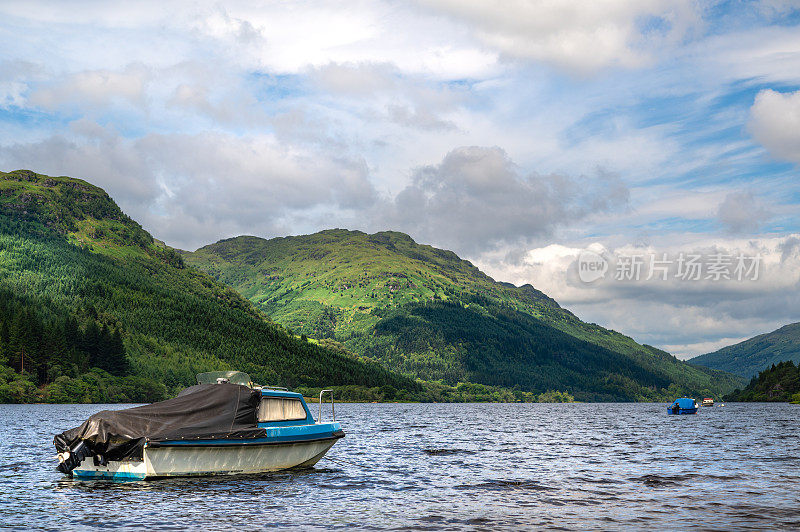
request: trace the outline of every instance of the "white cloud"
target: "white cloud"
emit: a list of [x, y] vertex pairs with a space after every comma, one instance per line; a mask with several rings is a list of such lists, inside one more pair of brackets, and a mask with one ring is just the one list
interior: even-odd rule
[[21, 81], [12, 80], [8, 81], [0, 81], [0, 108], [21, 107], [27, 101], [24, 95], [27, 90], [27, 85]]
[[412, 108], [408, 106], [397, 104], [389, 104], [387, 108], [389, 118], [394, 122], [401, 125], [430, 131], [439, 131], [455, 129], [456, 125], [453, 122], [439, 118], [434, 112], [424, 108]]
[[29, 88], [28, 82], [33, 79], [38, 79], [42, 77], [41, 69], [31, 62], [22, 60], [10, 60], [4, 61], [0, 60], [0, 109], [11, 109], [12, 107], [23, 108], [27, 103], [27, 95]]
[[787, 93], [781, 93], [771, 90], [764, 90], [758, 94], [752, 107], [749, 126], [750, 130], [758, 141], [768, 149], [774, 156], [800, 164], [800, 91]]
[[719, 206], [717, 212], [717, 218], [727, 231], [733, 233], [756, 232], [764, 221], [770, 217], [769, 212], [762, 202], [755, 197], [752, 192], [729, 192]]
[[126, 101], [141, 106], [144, 102], [146, 84], [150, 77], [149, 69], [142, 64], [128, 66], [122, 71], [98, 70], [77, 72], [46, 86], [33, 91], [29, 98], [31, 104], [51, 110], [64, 106], [79, 106], [87, 112], [96, 109], [101, 109], [117, 101]]
[[[360, 0], [344, 4], [334, 1], [324, 1], [307, 4], [278, 3], [264, 6], [255, 6], [233, 3], [196, 21], [193, 25], [197, 31], [239, 51], [235, 60], [244, 61], [258, 69], [284, 73], [300, 73], [310, 66], [319, 67], [332, 63], [391, 63], [407, 73], [432, 75], [441, 79], [449, 79], [484, 75], [496, 68], [497, 55], [486, 51], [461, 34], [452, 24], [445, 24], [431, 17], [422, 17], [411, 6], [395, 5], [388, 17], [385, 3], [372, 0]], [[246, 48], [241, 46], [242, 21], [247, 21], [249, 37]]]
[[386, 63], [351, 63], [345, 64], [332, 63], [319, 67], [311, 68], [309, 72], [311, 80], [319, 89], [338, 95], [340, 108], [344, 102], [351, 114], [364, 122], [387, 121], [404, 127], [425, 131], [440, 131], [457, 129], [456, 123], [441, 116], [453, 112], [465, 99], [463, 93], [452, 89], [446, 85], [421, 76], [404, 75], [397, 67]]
[[454, 149], [437, 165], [424, 166], [416, 170], [411, 183], [398, 194], [390, 205], [379, 213], [376, 223], [406, 231], [417, 239], [446, 246], [460, 252], [471, 252], [504, 244], [530, 242], [550, 234], [554, 228], [575, 223], [591, 214], [625, 207], [628, 197], [627, 187], [613, 176], [600, 174], [592, 178], [577, 178], [556, 174], [542, 175], [535, 173], [523, 174], [502, 149], [472, 146]]
[[[714, 352], [724, 347], [736, 344], [751, 338], [751, 336], [744, 336], [740, 337], [725, 337], [708, 341], [704, 341], [685, 344], [665, 344], [660, 347], [669, 353], [677, 353], [680, 359], [686, 360], [700, 354], [704, 354]], [[761, 334], [760, 330], [757, 334]]]
[[690, 46], [683, 52], [697, 62], [697, 72], [702, 74], [698, 82], [716, 84], [721, 80], [734, 82], [744, 80], [750, 82], [773, 83], [800, 83], [800, 36], [795, 25], [758, 25], [754, 27], [741, 27], [731, 32], [722, 32], [699, 41]]
[[633, 194], [637, 196], [637, 206], [631, 213], [631, 217], [642, 222], [668, 218], [678, 218], [690, 220], [704, 220], [713, 214], [709, 212], [709, 205], [722, 203], [726, 194], [725, 190], [683, 190], [665, 186], [651, 186], [632, 190]]
[[370, 94], [395, 88], [398, 82], [399, 72], [391, 63], [348, 63], [344, 64], [336, 63], [329, 63], [318, 67], [312, 67], [309, 71], [311, 79], [318, 84], [321, 89], [334, 93], [341, 93], [349, 95], [359, 95]]
[[[638, 67], [649, 63], [652, 45], [681, 37], [699, 19], [690, 1], [641, 0], [604, 0], [563, 2], [554, 0], [511, 0], [498, 4], [476, 0], [420, 0], [421, 4], [431, 7], [468, 24], [485, 44], [511, 58], [548, 62], [582, 74], [588, 74], [609, 66]], [[656, 32], [655, 27], [665, 28]]]

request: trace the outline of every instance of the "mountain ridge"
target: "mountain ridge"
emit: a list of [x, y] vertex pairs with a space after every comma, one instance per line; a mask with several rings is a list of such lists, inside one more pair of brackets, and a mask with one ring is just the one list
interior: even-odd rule
[[[595, 389], [591, 392], [572, 386], [567, 391], [587, 400], [629, 400], [662, 399], [677, 392], [722, 393], [740, 384], [739, 380], [681, 363], [666, 352], [638, 343], [625, 335], [583, 321], [531, 285], [516, 286], [496, 281], [452, 252], [417, 243], [410, 236], [390, 230], [373, 234], [343, 229], [328, 229], [317, 233], [267, 239], [251, 236], [232, 237], [182, 254], [186, 263], [201, 269], [234, 288], [278, 322], [304, 335], [335, 339], [354, 352], [412, 376], [451, 383], [460, 379], [506, 386], [518, 379], [517, 385], [539, 390], [544, 386], [581, 382]], [[569, 354], [578, 351], [594, 372], [593, 379], [575, 358]], [[482, 360], [491, 358], [498, 364], [494, 373]], [[631, 376], [635, 373], [649, 383], [643, 386]], [[516, 370], [508, 360], [518, 361]]]
[[724, 347], [714, 352], [703, 354], [688, 360], [688, 362], [715, 369], [726, 371], [748, 378], [755, 376], [772, 365], [791, 360], [795, 363], [800, 363], [800, 322], [785, 325], [773, 331], [761, 334], [733, 345]]

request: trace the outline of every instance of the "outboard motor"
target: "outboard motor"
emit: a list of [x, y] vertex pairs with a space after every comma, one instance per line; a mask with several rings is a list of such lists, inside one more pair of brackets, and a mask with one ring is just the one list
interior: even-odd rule
[[59, 464], [56, 469], [63, 473], [67, 474], [77, 467], [84, 459], [92, 455], [92, 454], [85, 442], [81, 441], [70, 450], [58, 454]]

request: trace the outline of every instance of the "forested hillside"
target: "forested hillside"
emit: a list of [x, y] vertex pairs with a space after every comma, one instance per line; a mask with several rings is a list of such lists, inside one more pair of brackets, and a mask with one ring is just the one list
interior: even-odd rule
[[627, 336], [582, 321], [530, 285], [518, 287], [495, 281], [452, 252], [418, 244], [406, 234], [391, 232], [371, 234], [337, 229], [314, 234], [266, 240], [247, 236], [224, 240], [183, 255], [185, 260], [235, 288], [277, 322], [310, 337], [334, 339], [360, 355], [412, 376], [452, 384], [465, 381], [541, 393], [547, 390], [565, 390], [581, 400], [670, 400], [681, 394], [724, 394], [742, 383], [732, 375], [691, 366], [655, 348], [640, 345]]
[[0, 401], [142, 401], [159, 399], [193, 382], [196, 372], [219, 369], [237, 369], [249, 372], [258, 383], [295, 387], [348, 386], [352, 393], [386, 386], [400, 396], [420, 393], [422, 387], [411, 379], [393, 373], [372, 362], [361, 360], [332, 343], [329, 348], [297, 338], [265, 317], [237, 293], [203, 273], [184, 266], [181, 256], [157, 241], [123, 213], [104, 191], [80, 180], [19, 171], [0, 174]]
[[784, 361], [773, 365], [769, 368], [762, 371], [742, 390], [736, 390], [724, 399], [730, 401], [759, 402], [784, 402], [789, 401], [800, 404], [800, 367], [796, 366], [793, 361]]
[[800, 364], [800, 323], [793, 323], [766, 334], [759, 335], [739, 343], [722, 348], [717, 351], [699, 356], [690, 360], [691, 363], [729, 372], [747, 378], [753, 377], [761, 371], [781, 362], [790, 360]]

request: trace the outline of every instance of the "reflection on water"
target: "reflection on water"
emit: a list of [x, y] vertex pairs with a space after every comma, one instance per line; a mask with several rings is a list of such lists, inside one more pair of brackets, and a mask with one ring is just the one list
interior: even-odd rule
[[314, 469], [252, 476], [188, 478], [138, 482], [74, 481], [56, 473], [52, 436], [105, 407], [98, 405], [0, 405], [0, 528], [87, 529], [114, 527], [182, 530], [191, 527], [219, 529], [277, 526], [300, 529], [359, 528], [367, 529], [408, 528], [431, 530], [544, 528], [673, 529], [800, 528], [800, 445], [797, 432], [800, 406], [780, 404], [729, 404], [722, 408], [703, 408], [698, 416], [666, 416], [666, 404], [583, 404], [565, 405], [487, 404], [453, 405], [337, 404], [337, 415], [347, 434]]

